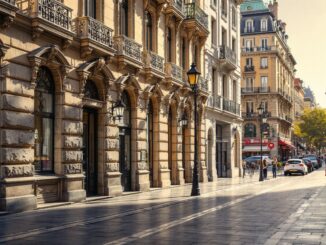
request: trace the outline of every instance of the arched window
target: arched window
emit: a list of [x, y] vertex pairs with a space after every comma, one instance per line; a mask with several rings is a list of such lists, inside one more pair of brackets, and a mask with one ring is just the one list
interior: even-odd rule
[[89, 99], [100, 100], [100, 98], [98, 90], [96, 84], [91, 80], [87, 80], [85, 86], [84, 93], [84, 97]]
[[168, 27], [167, 30], [167, 60], [168, 62], [172, 62], [172, 31], [170, 27]]
[[121, 2], [120, 15], [120, 34], [123, 35], [128, 36], [128, 0], [124, 0]]
[[35, 170], [38, 172], [52, 172], [54, 164], [54, 120], [55, 116], [54, 109], [54, 99], [55, 95], [54, 90], [54, 81], [51, 73], [49, 69], [45, 67], [40, 67], [37, 75], [35, 93], [34, 102], [35, 130]]
[[245, 32], [253, 32], [254, 30], [254, 25], [253, 20], [249, 19], [247, 21], [246, 19], [245, 26]]
[[153, 49], [153, 44], [152, 46], [153, 39], [152, 41], [153, 35], [153, 28], [152, 17], [150, 13], [149, 12], [145, 12], [145, 30], [146, 46], [147, 50], [152, 51]]
[[154, 180], [154, 176], [153, 171], [154, 171], [153, 166], [154, 156], [153, 158], [154, 136], [154, 124], [153, 103], [151, 99], [149, 101], [147, 115], [147, 143], [148, 161], [150, 176], [150, 186], [153, 187]]
[[245, 125], [245, 128], [244, 137], [256, 137], [256, 126], [254, 124], [250, 123], [249, 123]]
[[268, 24], [267, 19], [262, 19], [261, 22], [261, 29], [262, 33], [263, 31], [267, 31], [268, 27]]

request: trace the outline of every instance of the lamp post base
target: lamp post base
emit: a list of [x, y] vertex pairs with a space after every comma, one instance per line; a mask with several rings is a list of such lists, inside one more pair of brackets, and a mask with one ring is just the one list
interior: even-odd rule
[[200, 196], [200, 189], [198, 188], [193, 188], [191, 192], [191, 196]]

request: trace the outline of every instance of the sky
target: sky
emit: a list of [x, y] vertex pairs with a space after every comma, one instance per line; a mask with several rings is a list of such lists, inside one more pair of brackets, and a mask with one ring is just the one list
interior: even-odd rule
[[310, 86], [315, 95], [317, 104], [326, 109], [326, 25], [324, 24], [326, 21], [326, 0], [278, 0], [279, 4], [279, 11], [278, 18], [283, 20], [287, 24], [286, 29], [289, 36], [288, 43], [293, 54], [297, 62], [296, 69], [297, 69], [296, 76], [304, 81], [304, 86]]

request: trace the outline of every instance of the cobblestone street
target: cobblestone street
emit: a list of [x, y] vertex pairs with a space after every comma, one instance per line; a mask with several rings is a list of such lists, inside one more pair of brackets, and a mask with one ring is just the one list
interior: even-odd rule
[[0, 216], [0, 242], [10, 244], [153, 244], [154, 240], [156, 244], [326, 244], [326, 201], [326, 178], [323, 169], [304, 176], [279, 177], [259, 183], [257, 174], [243, 179], [221, 179], [216, 182], [201, 185], [202, 196], [198, 197], [189, 197], [191, 186], [169, 188], [140, 194], [136, 193], [115, 198], [89, 200], [85, 203], [68, 205], [43, 209], [17, 214], [12, 214]]

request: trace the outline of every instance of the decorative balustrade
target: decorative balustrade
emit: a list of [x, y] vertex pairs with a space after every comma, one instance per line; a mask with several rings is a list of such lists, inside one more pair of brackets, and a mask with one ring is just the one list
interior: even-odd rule
[[255, 67], [252, 65], [247, 65], [245, 66], [244, 67], [244, 72], [254, 72], [255, 71]]
[[245, 88], [241, 88], [241, 93], [244, 94], [262, 93], [269, 93], [271, 91], [270, 87], [243, 87]]
[[155, 53], [154, 52], [145, 50], [144, 53], [144, 65], [148, 70], [148, 68], [156, 70], [160, 72], [160, 73], [164, 73], [164, 58]]
[[170, 3], [171, 5], [177, 9], [179, 9], [177, 10], [183, 13], [183, 1], [181, 0], [172, 0]]
[[219, 47], [219, 59], [226, 60], [228, 61], [234, 65], [236, 65], [236, 53], [233, 51], [228, 47], [224, 45], [223, 45]]
[[234, 114], [240, 115], [240, 104], [239, 104], [234, 101], [229, 100], [225, 98], [223, 98], [223, 110], [230, 112]]
[[88, 38], [105, 46], [109, 47], [113, 47], [113, 30], [110, 28], [104, 25], [103, 23], [92, 18], [87, 16], [83, 16], [85, 17], [79, 17], [78, 20], [78, 34], [80, 38]]
[[185, 11], [186, 20], [187, 19], [194, 19], [200, 23], [204, 28], [208, 30], [208, 15], [195, 3], [188, 3], [184, 5]]
[[134, 41], [134, 40], [123, 35], [115, 37], [115, 42], [117, 50], [117, 55], [121, 55], [126, 56], [137, 61], [142, 62], [142, 57], [141, 53], [142, 45], [139, 44]]
[[275, 51], [279, 52], [279, 48], [275, 46], [268, 46], [264, 47], [243, 47], [241, 50], [242, 53], [260, 52], [268, 52], [272, 51], [275, 52]]
[[199, 76], [198, 80], [198, 84], [200, 89], [206, 92], [208, 91], [208, 81], [201, 76]]
[[[66, 6], [62, 3], [58, 1], [54, 0], [41, 0], [33, 1], [29, 0], [29, 8], [31, 17], [38, 17], [49, 22], [67, 30], [71, 30], [72, 9]], [[9, 0], [9, 2], [14, 2], [16, 1]]]
[[220, 96], [211, 96], [209, 97], [207, 102], [209, 107], [220, 109], [222, 109], [222, 97]]
[[11, 5], [16, 6], [16, 0], [0, 0], [1, 1], [3, 1]]
[[183, 69], [175, 64], [170, 62], [166, 63], [165, 64], [165, 72], [167, 76], [172, 78], [181, 82], [183, 81]]

